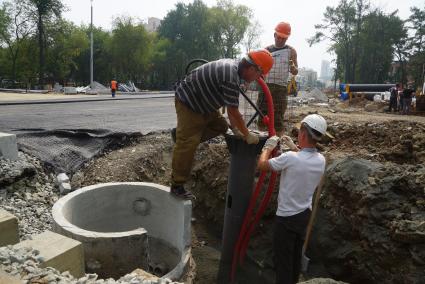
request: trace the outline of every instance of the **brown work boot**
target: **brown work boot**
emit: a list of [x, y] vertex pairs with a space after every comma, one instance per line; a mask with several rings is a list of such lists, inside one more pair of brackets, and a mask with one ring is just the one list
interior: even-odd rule
[[189, 191], [185, 190], [184, 186], [182, 185], [172, 185], [170, 189], [170, 194], [178, 198], [186, 200], [194, 200], [196, 199], [194, 195]]

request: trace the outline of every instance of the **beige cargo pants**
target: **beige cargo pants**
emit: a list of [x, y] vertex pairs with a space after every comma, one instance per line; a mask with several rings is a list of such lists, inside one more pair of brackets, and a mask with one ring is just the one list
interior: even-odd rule
[[196, 149], [199, 144], [210, 139], [226, 132], [228, 128], [227, 120], [218, 111], [208, 114], [202, 114], [194, 112], [176, 98], [175, 105], [177, 117], [176, 144], [174, 145], [172, 161], [172, 185], [183, 185], [189, 178]]

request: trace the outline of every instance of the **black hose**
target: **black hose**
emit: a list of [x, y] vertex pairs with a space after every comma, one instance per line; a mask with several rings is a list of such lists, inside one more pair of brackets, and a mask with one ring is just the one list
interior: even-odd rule
[[189, 72], [190, 66], [194, 63], [200, 63], [205, 64], [209, 62], [210, 61], [208, 61], [204, 59], [194, 59], [190, 61], [187, 65], [185, 71], [186, 76]]

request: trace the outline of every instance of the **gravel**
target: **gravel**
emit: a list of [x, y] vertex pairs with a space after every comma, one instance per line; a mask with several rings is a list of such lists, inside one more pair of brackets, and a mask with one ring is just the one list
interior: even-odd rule
[[78, 279], [73, 277], [68, 271], [62, 273], [55, 269], [50, 267], [44, 268], [40, 268], [39, 266], [43, 259], [40, 255], [40, 252], [31, 248], [20, 248], [18, 249], [11, 246], [0, 247], [0, 269], [11, 275], [19, 278], [23, 280], [27, 283], [57, 283], [62, 284], [66, 283], [77, 284], [131, 284], [178, 284], [168, 279], [158, 279], [152, 280], [151, 278], [147, 279], [144, 277], [134, 273], [128, 274], [117, 280], [111, 278], [107, 279], [98, 279], [98, 275], [94, 274], [86, 274], [85, 276]]

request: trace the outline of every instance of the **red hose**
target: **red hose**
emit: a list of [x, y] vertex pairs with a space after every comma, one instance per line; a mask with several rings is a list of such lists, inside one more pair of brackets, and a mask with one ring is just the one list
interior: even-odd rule
[[274, 189], [277, 176], [277, 172], [272, 172], [270, 179], [268, 188], [264, 196], [257, 212], [255, 216], [253, 221], [247, 231], [241, 246], [240, 248], [239, 257], [239, 261], [241, 265], [243, 263], [247, 248], [249, 243], [250, 237], [256, 226], [260, 220], [271, 198]]
[[[277, 173], [273, 172], [271, 176], [267, 191], [263, 198], [258, 211], [254, 218], [253, 222], [251, 222], [253, 210], [255, 206], [267, 172], [263, 171], [261, 174], [251, 198], [248, 208], [245, 214], [244, 219], [234, 251], [232, 262], [232, 268], [230, 277], [232, 282], [234, 282], [234, 276], [235, 276], [238, 258], [242, 264], [249, 241], [250, 236], [264, 212], [271, 197], [275, 184]], [[263, 79], [259, 78], [257, 81], [262, 89], [267, 103], [269, 117], [265, 116], [263, 119], [264, 124], [268, 125], [269, 137], [276, 135], [274, 124], [274, 110], [272, 97], [269, 89]], [[272, 156], [275, 156], [276, 151], [273, 151]]]

